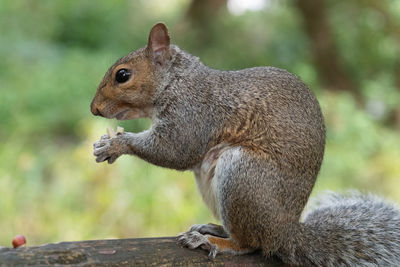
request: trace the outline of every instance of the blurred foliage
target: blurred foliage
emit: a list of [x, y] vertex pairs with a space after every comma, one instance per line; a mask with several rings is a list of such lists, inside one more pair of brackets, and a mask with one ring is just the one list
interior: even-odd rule
[[[104, 133], [107, 126], [116, 126], [117, 122], [91, 116], [89, 106], [97, 85], [109, 66], [119, 57], [146, 44], [148, 31], [156, 21], [165, 21], [169, 26], [173, 42], [201, 58], [210, 67], [224, 69], [237, 69], [259, 65], [271, 65], [287, 69], [301, 77], [312, 89], [320, 100], [327, 124], [327, 142], [325, 159], [314, 193], [318, 194], [323, 189], [338, 190], [351, 187], [380, 194], [400, 202], [400, 141], [398, 128], [384, 119], [400, 106], [396, 69], [399, 56], [399, 37], [392, 25], [400, 25], [400, 6], [398, 1], [382, 1], [381, 5], [388, 10], [392, 27], [388, 30], [386, 17], [362, 1], [329, 1], [329, 20], [346, 70], [356, 81], [365, 99], [365, 107], [358, 106], [351, 95], [345, 92], [328, 90], [322, 87], [314, 64], [310, 41], [302, 27], [302, 19], [292, 1], [265, 0], [264, 9], [233, 14], [227, 9], [213, 17], [207, 44], [196, 39], [199, 28], [192, 27], [185, 16], [190, 0], [163, 1], [159, 0], [96, 0], [66, 1], [2, 0], [0, 4], [0, 229], [0, 245], [9, 246], [14, 235], [22, 234], [27, 237], [28, 245], [71, 240], [173, 235], [186, 230], [192, 224], [213, 221], [196, 190], [192, 174], [159, 168], [134, 157], [123, 156], [114, 165], [96, 164], [92, 155], [92, 144]], [[150, 126], [148, 119], [117, 123], [130, 131], [140, 131]]]

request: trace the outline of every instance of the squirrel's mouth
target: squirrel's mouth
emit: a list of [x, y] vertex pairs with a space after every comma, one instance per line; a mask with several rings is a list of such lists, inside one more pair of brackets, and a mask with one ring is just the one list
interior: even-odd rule
[[114, 116], [117, 120], [124, 120], [128, 119], [127, 116], [130, 111], [130, 109], [126, 109], [118, 113]]
[[123, 110], [114, 114], [116, 115], [113, 115], [109, 118], [114, 118], [118, 120], [130, 120], [140, 118], [151, 118], [152, 112], [152, 107], [147, 107], [139, 108], [127, 107], [129, 108], [121, 109]]

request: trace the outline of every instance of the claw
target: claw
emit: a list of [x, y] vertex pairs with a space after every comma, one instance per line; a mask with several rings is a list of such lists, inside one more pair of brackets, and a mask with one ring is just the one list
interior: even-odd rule
[[213, 261], [215, 258], [218, 252], [217, 247], [214, 245], [213, 245], [211, 250], [210, 251], [208, 255], [209, 260]]
[[182, 244], [183, 240], [184, 240], [183, 233], [182, 233], [178, 235], [177, 238], [179, 244]]
[[111, 164], [115, 162], [117, 158], [116, 156], [111, 156], [106, 159], [109, 165], [110, 164]]
[[104, 156], [99, 156], [96, 158], [96, 162], [100, 163], [101, 162], [105, 161], [107, 158]]

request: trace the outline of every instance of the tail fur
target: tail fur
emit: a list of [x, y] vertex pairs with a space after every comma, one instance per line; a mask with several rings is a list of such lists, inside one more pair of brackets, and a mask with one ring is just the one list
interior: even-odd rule
[[306, 266], [400, 266], [400, 210], [397, 205], [391, 204], [376, 196], [359, 194], [359, 192], [351, 192], [344, 194], [340, 194], [329, 192], [315, 201], [316, 205], [314, 209], [304, 214], [304, 220], [298, 227], [293, 236], [289, 238], [289, 244], [279, 253], [284, 261], [292, 264]]

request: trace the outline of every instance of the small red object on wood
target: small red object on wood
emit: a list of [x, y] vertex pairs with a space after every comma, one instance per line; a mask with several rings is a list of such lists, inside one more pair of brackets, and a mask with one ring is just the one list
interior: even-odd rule
[[12, 244], [14, 248], [17, 248], [25, 245], [26, 244], [26, 240], [24, 236], [22, 235], [17, 235], [17, 237], [16, 235], [12, 241]]

